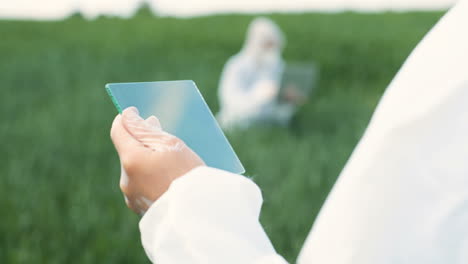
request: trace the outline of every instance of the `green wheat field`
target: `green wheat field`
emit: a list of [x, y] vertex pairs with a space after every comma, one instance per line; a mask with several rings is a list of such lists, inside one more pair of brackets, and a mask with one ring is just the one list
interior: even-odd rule
[[[109, 137], [110, 126], [116, 112], [104, 89], [105, 83], [191, 79], [195, 81], [214, 113], [218, 110], [217, 85], [224, 62], [241, 48], [246, 29], [253, 16], [241, 15], [223, 15], [184, 19], [157, 17], [141, 11], [131, 19], [103, 17], [88, 22], [77, 15], [62, 21], [47, 22], [27, 21], [0, 21], [0, 111], [1, 115], [0, 138], [0, 263], [81, 263], [149, 263], [141, 246], [138, 227], [139, 218], [126, 208], [118, 187], [120, 164]], [[351, 13], [321, 14], [316, 13], [269, 15], [284, 31], [288, 41], [283, 55], [286, 61], [314, 61], [320, 65], [320, 79], [316, 91], [306, 105], [302, 107], [289, 128], [274, 127], [254, 128], [244, 132], [229, 133], [228, 137], [247, 170], [247, 175], [255, 180], [263, 191], [264, 203], [261, 220], [277, 251], [293, 263], [323, 202], [363, 132], [380, 97], [405, 59], [418, 42], [444, 13], [438, 12], [365, 14]]]

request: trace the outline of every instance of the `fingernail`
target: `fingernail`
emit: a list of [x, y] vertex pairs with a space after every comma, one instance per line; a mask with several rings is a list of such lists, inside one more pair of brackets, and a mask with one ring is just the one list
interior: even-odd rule
[[127, 108], [123, 111], [126, 112], [133, 114], [139, 115], [139, 112], [137, 108], [133, 106]]
[[151, 127], [156, 128], [160, 128], [160, 123], [158, 119], [154, 116], [150, 116], [147, 120], [148, 123]]
[[127, 108], [123, 111], [123, 115], [128, 118], [133, 119], [140, 119], [139, 112], [137, 108], [132, 106]]

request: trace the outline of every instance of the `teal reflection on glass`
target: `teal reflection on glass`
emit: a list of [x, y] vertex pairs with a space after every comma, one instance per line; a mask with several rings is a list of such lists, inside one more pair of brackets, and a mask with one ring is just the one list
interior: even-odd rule
[[162, 82], [120, 83], [107, 84], [106, 88], [119, 112], [131, 106], [137, 107], [141, 116], [145, 119], [152, 115], [156, 116], [160, 121], [164, 130], [180, 138], [202, 158], [208, 166], [236, 173], [245, 173], [244, 168], [230, 144], [221, 129], [195, 84], [193, 81], [164, 81]]

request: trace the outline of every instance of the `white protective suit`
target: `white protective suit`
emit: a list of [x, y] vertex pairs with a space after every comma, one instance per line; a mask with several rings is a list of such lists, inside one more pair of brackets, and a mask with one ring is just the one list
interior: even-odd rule
[[280, 87], [281, 77], [284, 67], [284, 63], [281, 57], [281, 52], [284, 45], [284, 38], [282, 32], [276, 24], [267, 18], [257, 18], [250, 24], [244, 46], [238, 54], [230, 58], [224, 67], [221, 77], [219, 89], [220, 111], [217, 118], [223, 127], [245, 127], [257, 122], [273, 122], [283, 124], [287, 124], [295, 109], [293, 105], [285, 103], [281, 104], [277, 102], [277, 97]]
[[[462, 0], [450, 11], [415, 49], [385, 93], [365, 133], [339, 178], [317, 219], [298, 259], [299, 264], [468, 264], [468, 0]], [[258, 220], [262, 201], [260, 190], [253, 182], [245, 177], [210, 168], [200, 167], [175, 180], [166, 193], [146, 213], [140, 223], [143, 246], [152, 261], [160, 264], [171, 263], [285, 263], [284, 259], [276, 253]]]

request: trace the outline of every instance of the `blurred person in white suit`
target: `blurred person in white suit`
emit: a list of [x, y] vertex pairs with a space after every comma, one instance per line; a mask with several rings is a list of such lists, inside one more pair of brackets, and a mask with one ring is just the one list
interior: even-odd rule
[[227, 61], [222, 72], [219, 87], [220, 112], [218, 114], [218, 119], [221, 125], [226, 128], [239, 127], [247, 127], [255, 123], [274, 123], [287, 125], [295, 111], [297, 102], [292, 93], [284, 102], [279, 102], [278, 98], [280, 90], [281, 78], [284, 68], [284, 62], [281, 56], [282, 50], [285, 44], [285, 38], [279, 27], [271, 19], [261, 17], [255, 19], [249, 26], [246, 39], [242, 50]]
[[[464, 264], [468, 263], [468, 18], [468, 0], [462, 0], [444, 16], [412, 53], [386, 91], [375, 112], [366, 131], [341, 174], [314, 224], [297, 261], [301, 264]], [[135, 109], [128, 109], [114, 120], [111, 135], [122, 163], [121, 187], [130, 208], [143, 215], [140, 224], [142, 243], [149, 258], [156, 263], [255, 263], [282, 264], [287, 263], [275, 250], [259, 222], [262, 196], [256, 184], [246, 177], [207, 167], [200, 158], [180, 140], [164, 132], [156, 118], [141, 119]]]

